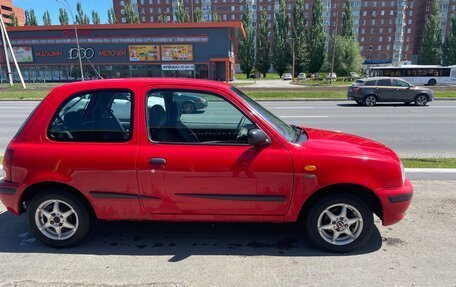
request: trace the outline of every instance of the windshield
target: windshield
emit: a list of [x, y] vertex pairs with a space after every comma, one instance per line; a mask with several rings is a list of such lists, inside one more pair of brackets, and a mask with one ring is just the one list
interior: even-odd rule
[[289, 125], [273, 114], [266, 109], [241, 91], [234, 87], [230, 88], [244, 100], [277, 131], [285, 138], [289, 141], [293, 141], [297, 139], [302, 132], [293, 127]]

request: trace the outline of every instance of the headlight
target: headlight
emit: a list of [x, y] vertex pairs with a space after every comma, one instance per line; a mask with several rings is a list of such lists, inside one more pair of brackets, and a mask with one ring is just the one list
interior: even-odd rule
[[405, 173], [405, 169], [401, 160], [400, 164], [402, 176], [402, 181], [404, 185], [406, 178]]

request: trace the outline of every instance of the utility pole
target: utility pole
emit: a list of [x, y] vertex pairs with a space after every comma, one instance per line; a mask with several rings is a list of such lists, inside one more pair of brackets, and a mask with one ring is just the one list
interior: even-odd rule
[[[0, 14], [0, 28], [2, 36], [2, 40], [5, 47], [5, 56], [7, 63], [10, 86], [14, 85], [13, 84], [13, 82], [11, 70], [9, 61], [8, 48], [11, 53], [12, 58], [18, 73], [23, 89], [27, 89], [19, 66], [12, 47], [6, 28], [6, 27], [3, 21], [3, 18]], [[7, 44], [8, 46], [5, 45]]]
[[295, 38], [290, 38], [292, 47], [292, 82], [296, 81], [295, 80], [295, 57], [296, 59], [295, 54]]
[[[6, 40], [4, 32], [2, 28], [0, 28], [1, 31], [2, 41], [4, 47], [6, 64], [7, 66], [7, 78], [9, 82], [10, 86], [13, 86], [13, 79], [12, 74], [9, 57]], [[0, 11], [0, 18], [2, 17]]]
[[67, 0], [55, 0], [59, 3], [66, 7], [69, 11], [73, 21], [73, 25], [75, 33], [76, 42], [77, 46], [77, 53], [79, 61], [80, 70], [81, 76], [81, 81], [84, 81], [84, 75], [82, 63], [81, 54], [81, 49], [80, 47], [78, 34], [75, 20], [74, 15], [72, 11], [71, 7], [68, 3]]
[[340, 0], [337, 1], [336, 23], [334, 33], [333, 47], [332, 56], [331, 68], [330, 79], [330, 84], [332, 84], [332, 81], [334, 70], [335, 53], [336, 47], [336, 41], [338, 26], [339, 14], [340, 4]]

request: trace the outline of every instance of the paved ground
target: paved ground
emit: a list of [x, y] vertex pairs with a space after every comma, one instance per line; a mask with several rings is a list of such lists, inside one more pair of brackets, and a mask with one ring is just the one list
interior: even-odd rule
[[[348, 101], [326, 101], [322, 102], [316, 101], [282, 101], [280, 102], [262, 102], [266, 107], [286, 121], [290, 123], [312, 127], [317, 127], [342, 131], [357, 134], [377, 140], [391, 146], [401, 157], [456, 157], [456, 101], [436, 101], [425, 107], [383, 104], [372, 108], [361, 107]], [[9, 140], [13, 136], [29, 113], [36, 106], [37, 102], [0, 102], [0, 153], [3, 153]]]
[[30, 286], [38, 284], [49, 286], [93, 286], [103, 284], [110, 286], [119, 285], [152, 286], [369, 286], [455, 286], [456, 246], [456, 181], [415, 181], [415, 198], [406, 218], [399, 224], [384, 228], [377, 219], [377, 228], [367, 247], [354, 254], [332, 254], [318, 251], [307, 242], [299, 225], [253, 224], [150, 223], [99, 223], [88, 241], [78, 248], [56, 250], [44, 246], [28, 233], [24, 216], [18, 218], [3, 212], [4, 208], [0, 204], [0, 286]]

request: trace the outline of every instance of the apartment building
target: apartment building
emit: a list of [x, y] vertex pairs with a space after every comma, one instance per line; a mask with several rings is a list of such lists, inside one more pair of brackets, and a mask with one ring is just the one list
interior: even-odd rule
[[[431, 11], [434, 0], [386, 0], [382, 1], [374, 0], [351, 0], [354, 23], [354, 33], [360, 44], [362, 54], [366, 59], [366, 64], [397, 64], [405, 62], [416, 63], [420, 48], [426, 20]], [[185, 9], [192, 16], [195, 9], [201, 9], [203, 16], [203, 21], [212, 21], [213, 12], [217, 13], [222, 21], [238, 21], [242, 19], [242, 15], [245, 9], [250, 8], [253, 16], [253, 27], [262, 10], [266, 10], [269, 21], [269, 33], [272, 38], [274, 14], [279, 9], [279, 0], [183, 0]], [[131, 2], [138, 11], [142, 22], [158, 22], [160, 16], [165, 14], [169, 22], [175, 21], [174, 14], [179, 4], [179, 0], [113, 0], [117, 17], [121, 21], [125, 19], [123, 8], [127, 2]], [[327, 42], [336, 28], [340, 31], [342, 24], [342, 17], [345, 5], [345, 0], [323, 0], [323, 14], [324, 30], [327, 36]], [[456, 0], [440, 0], [441, 11], [442, 39], [447, 36], [451, 28], [451, 18], [456, 15]], [[304, 16], [310, 24], [311, 21], [313, 0], [304, 0]], [[290, 19], [295, 5], [295, 0], [286, 0], [286, 6]]]
[[19, 26], [23, 26], [25, 22], [25, 18], [24, 9], [13, 6], [12, 0], [0, 0], [0, 13], [3, 20], [6, 25], [11, 25], [11, 14], [14, 13], [18, 20], [18, 22]]

